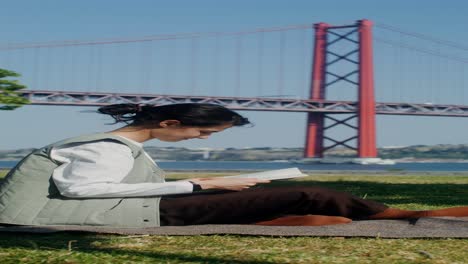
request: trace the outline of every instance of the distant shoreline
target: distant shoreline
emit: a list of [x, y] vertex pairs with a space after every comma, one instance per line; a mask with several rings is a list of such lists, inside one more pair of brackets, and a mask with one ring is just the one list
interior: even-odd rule
[[425, 159], [407, 158], [402, 158], [398, 159], [390, 159], [398, 163], [468, 163], [468, 160], [466, 159]]
[[[399, 163], [468, 163], [468, 159], [437, 159], [433, 158], [429, 159], [417, 158], [398, 158], [396, 159], [389, 159]], [[287, 160], [260, 160], [262, 159], [256, 160], [199, 160], [201, 159], [193, 160], [166, 160], [162, 159], [160, 160], [154, 160], [157, 162], [218, 162], [216, 161], [223, 162], [286, 162], [284, 163], [290, 162]], [[0, 162], [9, 162], [20, 161], [20, 159], [0, 159]], [[338, 157], [341, 158], [343, 157]]]
[[[286, 162], [294, 160], [302, 160], [303, 156], [303, 148], [251, 147], [253, 148], [225, 148], [221, 149], [209, 148], [188, 148], [147, 146], [143, 149], [155, 160], [163, 162], [170, 161], [190, 162], [199, 161], [214, 161], [229, 162], [233, 161], [242, 162]], [[378, 158], [384, 160], [392, 160], [399, 163], [468, 163], [468, 144], [446, 145], [441, 144], [431, 146], [421, 145], [393, 148], [378, 148]], [[30, 148], [25, 149], [9, 150], [0, 150], [0, 162], [13, 162], [21, 159], [36, 149]], [[326, 152], [325, 159], [336, 160], [344, 159], [349, 160], [357, 158], [355, 151], [344, 149], [334, 149]]]
[[[408, 176], [412, 175], [431, 176], [437, 177], [442, 176], [447, 176], [468, 177], [468, 171], [408, 171], [372, 170], [305, 170], [300, 170], [304, 173], [310, 176], [319, 175], [327, 175], [334, 176], [332, 175], [355, 176], [376, 176], [374, 177], [383, 176]], [[254, 172], [265, 171], [260, 169], [208, 169], [210, 170], [202, 169], [165, 169], [164, 171], [168, 174], [201, 174], [212, 175], [227, 174], [232, 175], [246, 173], [250, 172]], [[5, 172], [10, 170], [12, 168], [4, 168], [0, 167], [0, 172]], [[1, 182], [1, 176], [0, 179]]]

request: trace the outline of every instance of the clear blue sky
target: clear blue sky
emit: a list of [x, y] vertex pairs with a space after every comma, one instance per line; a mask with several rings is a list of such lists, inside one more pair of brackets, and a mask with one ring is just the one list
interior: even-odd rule
[[[468, 2], [457, 0], [433, 1], [408, 1], [398, 0], [388, 1], [354, 0], [303, 1], [295, 0], [282, 1], [268, 0], [257, 0], [217, 1], [213, 0], [181, 1], [134, 0], [68, 1], [59, 0], [19, 1], [1, 1], [2, 14], [0, 20], [3, 29], [1, 33], [0, 44], [26, 42], [60, 41], [77, 39], [82, 40], [121, 37], [133, 37], [162, 34], [197, 32], [250, 30], [256, 28], [325, 22], [333, 24], [346, 24], [362, 18], [408, 30], [468, 45], [468, 37], [465, 33], [468, 25]], [[0, 149], [11, 149], [41, 146], [60, 139], [86, 133], [109, 130], [115, 127], [103, 125], [110, 119], [94, 114], [81, 112], [90, 108], [37, 106], [27, 106], [12, 112], [0, 112], [2, 123]], [[208, 140], [195, 140], [169, 145], [182, 147], [254, 147], [261, 146], [284, 147], [298, 147], [303, 145], [304, 138], [305, 114], [243, 112], [257, 125], [252, 128], [236, 128], [215, 136]], [[452, 144], [468, 143], [468, 120], [461, 118], [437, 118], [378, 116], [378, 146], [451, 143]], [[155, 141], [147, 145], [170, 146], [166, 144]]]

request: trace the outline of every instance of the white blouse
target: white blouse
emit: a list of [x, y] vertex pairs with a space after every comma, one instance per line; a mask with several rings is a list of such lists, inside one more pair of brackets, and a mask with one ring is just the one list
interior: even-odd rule
[[[74, 143], [51, 149], [51, 159], [63, 163], [53, 171], [52, 178], [58, 189], [63, 196], [74, 198], [88, 198], [131, 197], [154, 196], [185, 193], [191, 193], [193, 190], [193, 185], [188, 181], [179, 181], [159, 183], [138, 183], [134, 184], [122, 183], [122, 181], [132, 169], [134, 161], [130, 148], [124, 144], [117, 142], [102, 141], [80, 144]], [[125, 138], [135, 144], [142, 147], [141, 143]], [[154, 162], [146, 152], [144, 152], [147, 158]]]

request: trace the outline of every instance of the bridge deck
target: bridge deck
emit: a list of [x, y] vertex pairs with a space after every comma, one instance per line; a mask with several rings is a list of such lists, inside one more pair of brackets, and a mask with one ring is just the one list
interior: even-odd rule
[[[219, 104], [234, 110], [263, 111], [306, 112], [318, 112], [334, 114], [346, 114], [358, 112], [358, 102], [348, 101], [310, 100], [304, 99], [241, 97], [190, 96], [176, 95], [160, 95], [138, 94], [110, 93], [71, 92], [55, 91], [48, 91], [30, 90], [21, 92], [22, 96], [29, 99], [32, 105], [51, 105], [74, 106], [101, 106], [110, 104], [125, 103], [159, 104], [182, 103], [210, 103]], [[395, 115], [445, 116], [460, 117], [468, 117], [468, 106], [460, 105], [446, 105], [422, 103], [394, 103], [376, 102], [376, 114]]]

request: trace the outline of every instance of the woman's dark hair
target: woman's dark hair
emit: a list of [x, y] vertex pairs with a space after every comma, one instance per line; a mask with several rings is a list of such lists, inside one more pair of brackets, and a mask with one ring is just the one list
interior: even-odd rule
[[152, 105], [130, 104], [114, 104], [98, 108], [99, 113], [110, 115], [115, 119], [115, 123], [122, 122], [132, 125], [153, 125], [165, 120], [176, 120], [180, 121], [182, 125], [189, 126], [198, 126], [202, 127], [229, 124], [236, 126], [241, 126], [251, 123], [248, 119], [229, 109], [220, 105], [203, 103], [183, 103], [179, 104], [175, 104], [156, 106]]

